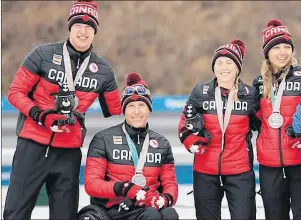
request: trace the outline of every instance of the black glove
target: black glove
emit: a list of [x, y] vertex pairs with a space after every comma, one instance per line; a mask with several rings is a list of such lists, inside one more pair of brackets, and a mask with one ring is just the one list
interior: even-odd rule
[[54, 132], [64, 132], [58, 126], [58, 122], [62, 120], [66, 120], [66, 116], [65, 115], [57, 114], [57, 111], [51, 109], [43, 111], [39, 109], [39, 108], [35, 106], [30, 110], [29, 115], [37, 124], [45, 126], [45, 127], [49, 128]]
[[121, 203], [120, 201], [118, 212], [125, 211], [132, 211], [134, 209], [135, 205], [135, 201], [129, 198], [124, 198], [126, 199], [121, 200]]
[[301, 134], [299, 133], [295, 133], [295, 132], [291, 126], [286, 129], [286, 133], [289, 137], [294, 138], [300, 138], [301, 136]]
[[193, 133], [198, 132], [203, 129], [204, 125], [204, 121], [202, 116], [201, 114], [197, 112], [196, 108], [191, 104], [187, 104], [184, 109], [185, 123], [185, 127]]
[[132, 199], [132, 200], [135, 199], [136, 195], [138, 192], [138, 191], [142, 189], [143, 187], [137, 185], [131, 182], [127, 181], [123, 182], [116, 182], [114, 185], [114, 191], [116, 196], [123, 196]]

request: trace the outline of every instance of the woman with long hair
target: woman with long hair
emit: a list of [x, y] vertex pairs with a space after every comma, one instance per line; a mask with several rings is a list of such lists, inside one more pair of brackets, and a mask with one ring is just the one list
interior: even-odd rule
[[245, 50], [245, 44], [240, 40], [235, 40], [229, 44], [219, 47], [214, 53], [212, 61], [212, 70], [216, 76], [208, 82], [197, 84], [192, 90], [179, 123], [178, 132], [180, 140], [190, 153], [194, 153], [193, 178], [194, 199], [196, 212], [196, 216], [198, 220], [221, 220], [221, 207], [222, 199], [225, 193], [228, 201], [231, 217], [233, 219], [256, 220], [255, 191], [255, 175], [253, 169], [253, 150], [251, 141], [252, 135], [252, 122], [256, 121], [253, 110], [254, 104], [254, 91], [251, 86], [244, 84], [239, 77], [242, 67], [242, 63]]
[[301, 219], [301, 150], [297, 147], [301, 140], [297, 138], [292, 128], [292, 119], [298, 104], [300, 103], [301, 93], [300, 85], [301, 81], [301, 68], [298, 64], [297, 60], [294, 56], [294, 45], [290, 34], [287, 27], [277, 20], [273, 20], [267, 23], [266, 29], [262, 31], [263, 37], [263, 51], [265, 59], [262, 64], [261, 71], [261, 75], [255, 79], [253, 84], [257, 92], [258, 106], [262, 115], [262, 123], [257, 140], [257, 156], [259, 164], [260, 193], [262, 196], [265, 212], [265, 216], [267, 220], [273, 220], [277, 219], [286, 220], [290, 219], [289, 213], [291, 207], [293, 213], [294, 219]]

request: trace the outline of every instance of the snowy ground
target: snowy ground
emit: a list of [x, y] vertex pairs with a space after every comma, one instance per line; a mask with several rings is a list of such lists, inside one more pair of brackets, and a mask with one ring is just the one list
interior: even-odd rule
[[[176, 207], [175, 207], [180, 217], [180, 219], [196, 219], [195, 216], [195, 212], [193, 204], [193, 198], [192, 194], [190, 195], [186, 195], [186, 193], [190, 191], [193, 187], [190, 185], [180, 185], [179, 192], [179, 198]], [[48, 213], [48, 207], [42, 206], [40, 206], [35, 208], [32, 214], [32, 219], [48, 219], [49, 214]], [[257, 219], [264, 219], [264, 210], [262, 205], [262, 201], [261, 197], [257, 194]], [[78, 208], [81, 208], [89, 203], [89, 197], [84, 193], [83, 188], [81, 188], [80, 203], [80, 207]], [[222, 205], [222, 219], [230, 219], [230, 216], [225, 198], [224, 199]], [[6, 192], [5, 186], [2, 190], [2, 204], [4, 204]], [[2, 214], [3, 212], [3, 206], [2, 208]]]

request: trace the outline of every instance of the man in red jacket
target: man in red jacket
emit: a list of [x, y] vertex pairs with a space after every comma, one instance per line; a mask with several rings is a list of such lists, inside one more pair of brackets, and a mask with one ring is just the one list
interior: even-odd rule
[[[84, 117], [76, 117], [86, 112], [96, 98], [98, 98], [105, 118], [121, 114], [121, 101], [114, 73], [108, 63], [93, 52], [92, 42], [98, 29], [98, 7], [96, 3], [90, 1], [73, 3], [68, 21], [70, 35], [67, 41], [39, 46], [33, 49], [26, 57], [17, 72], [8, 92], [8, 100], [20, 113], [17, 124], [17, 133], [18, 137], [17, 146], [13, 160], [9, 186], [4, 209], [4, 219], [30, 219], [41, 188], [45, 182], [49, 199], [50, 213], [50, 219], [76, 219], [78, 208], [79, 184], [79, 174], [82, 154], [80, 149], [83, 143], [86, 132]], [[59, 114], [56, 110], [58, 105], [64, 109], [72, 106], [71, 110], [78, 112], [74, 117], [66, 118], [65, 114]]]
[[108, 215], [113, 219], [171, 219], [175, 220], [179, 218], [176, 211], [171, 207], [176, 203], [178, 195], [178, 187], [175, 174], [174, 163], [174, 159], [169, 141], [163, 136], [150, 129], [147, 121], [152, 110], [152, 104], [149, 90], [146, 84], [137, 73], [133, 73], [128, 76], [126, 86], [123, 92], [122, 99], [122, 109], [125, 116], [125, 122], [101, 131], [95, 135], [90, 144], [86, 161], [85, 176], [84, 180], [86, 193], [91, 196], [91, 204], [103, 207], [107, 210]]

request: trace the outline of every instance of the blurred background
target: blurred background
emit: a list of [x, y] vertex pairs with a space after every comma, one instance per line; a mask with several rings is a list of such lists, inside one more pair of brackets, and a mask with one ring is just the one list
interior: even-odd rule
[[[265, 28], [270, 19], [279, 19], [287, 26], [293, 38], [298, 58], [298, 48], [301, 48], [301, 23], [300, 2], [293, 1], [183, 1], [98, 1], [100, 29], [95, 37], [93, 44], [95, 52], [108, 61], [115, 71], [118, 84], [122, 88], [127, 74], [131, 72], [138, 72], [149, 85], [153, 97], [154, 109], [150, 122], [151, 128], [165, 135], [171, 141], [175, 156], [177, 177], [180, 184], [180, 198], [177, 206], [180, 213], [182, 207], [191, 209], [189, 218], [194, 218], [194, 212], [191, 195], [187, 200], [185, 195], [191, 188], [192, 181], [191, 174], [192, 155], [185, 151], [177, 137], [177, 125], [182, 108], [192, 87], [197, 83], [206, 81], [214, 77], [211, 68], [211, 60], [213, 53], [219, 46], [229, 43], [236, 38], [245, 41], [246, 49], [241, 77], [245, 83], [251, 84], [253, 79], [260, 74], [260, 66], [263, 59], [261, 31]], [[3, 1], [2, 6], [2, 132], [2, 156], [3, 160], [2, 169], [2, 205], [4, 203], [11, 167], [11, 162], [16, 144], [15, 128], [17, 117], [17, 112], [6, 100], [7, 91], [19, 66], [28, 52], [38, 45], [66, 40], [69, 35], [67, 27], [67, 21], [73, 1]], [[98, 103], [94, 103], [90, 109], [87, 118], [88, 134], [83, 147], [84, 156], [90, 141], [95, 133], [100, 130], [116, 124], [123, 120], [123, 116], [118, 116], [107, 119], [103, 119]], [[88, 204], [89, 200], [83, 189], [82, 172], [84, 168], [85, 159], [83, 158], [81, 174], [81, 206]], [[37, 206], [47, 206], [46, 192], [42, 190]], [[36, 218], [47, 218], [47, 214], [42, 216], [40, 212], [34, 211]], [[229, 216], [225, 211], [223, 216]], [[260, 201], [257, 205], [262, 206]]]

